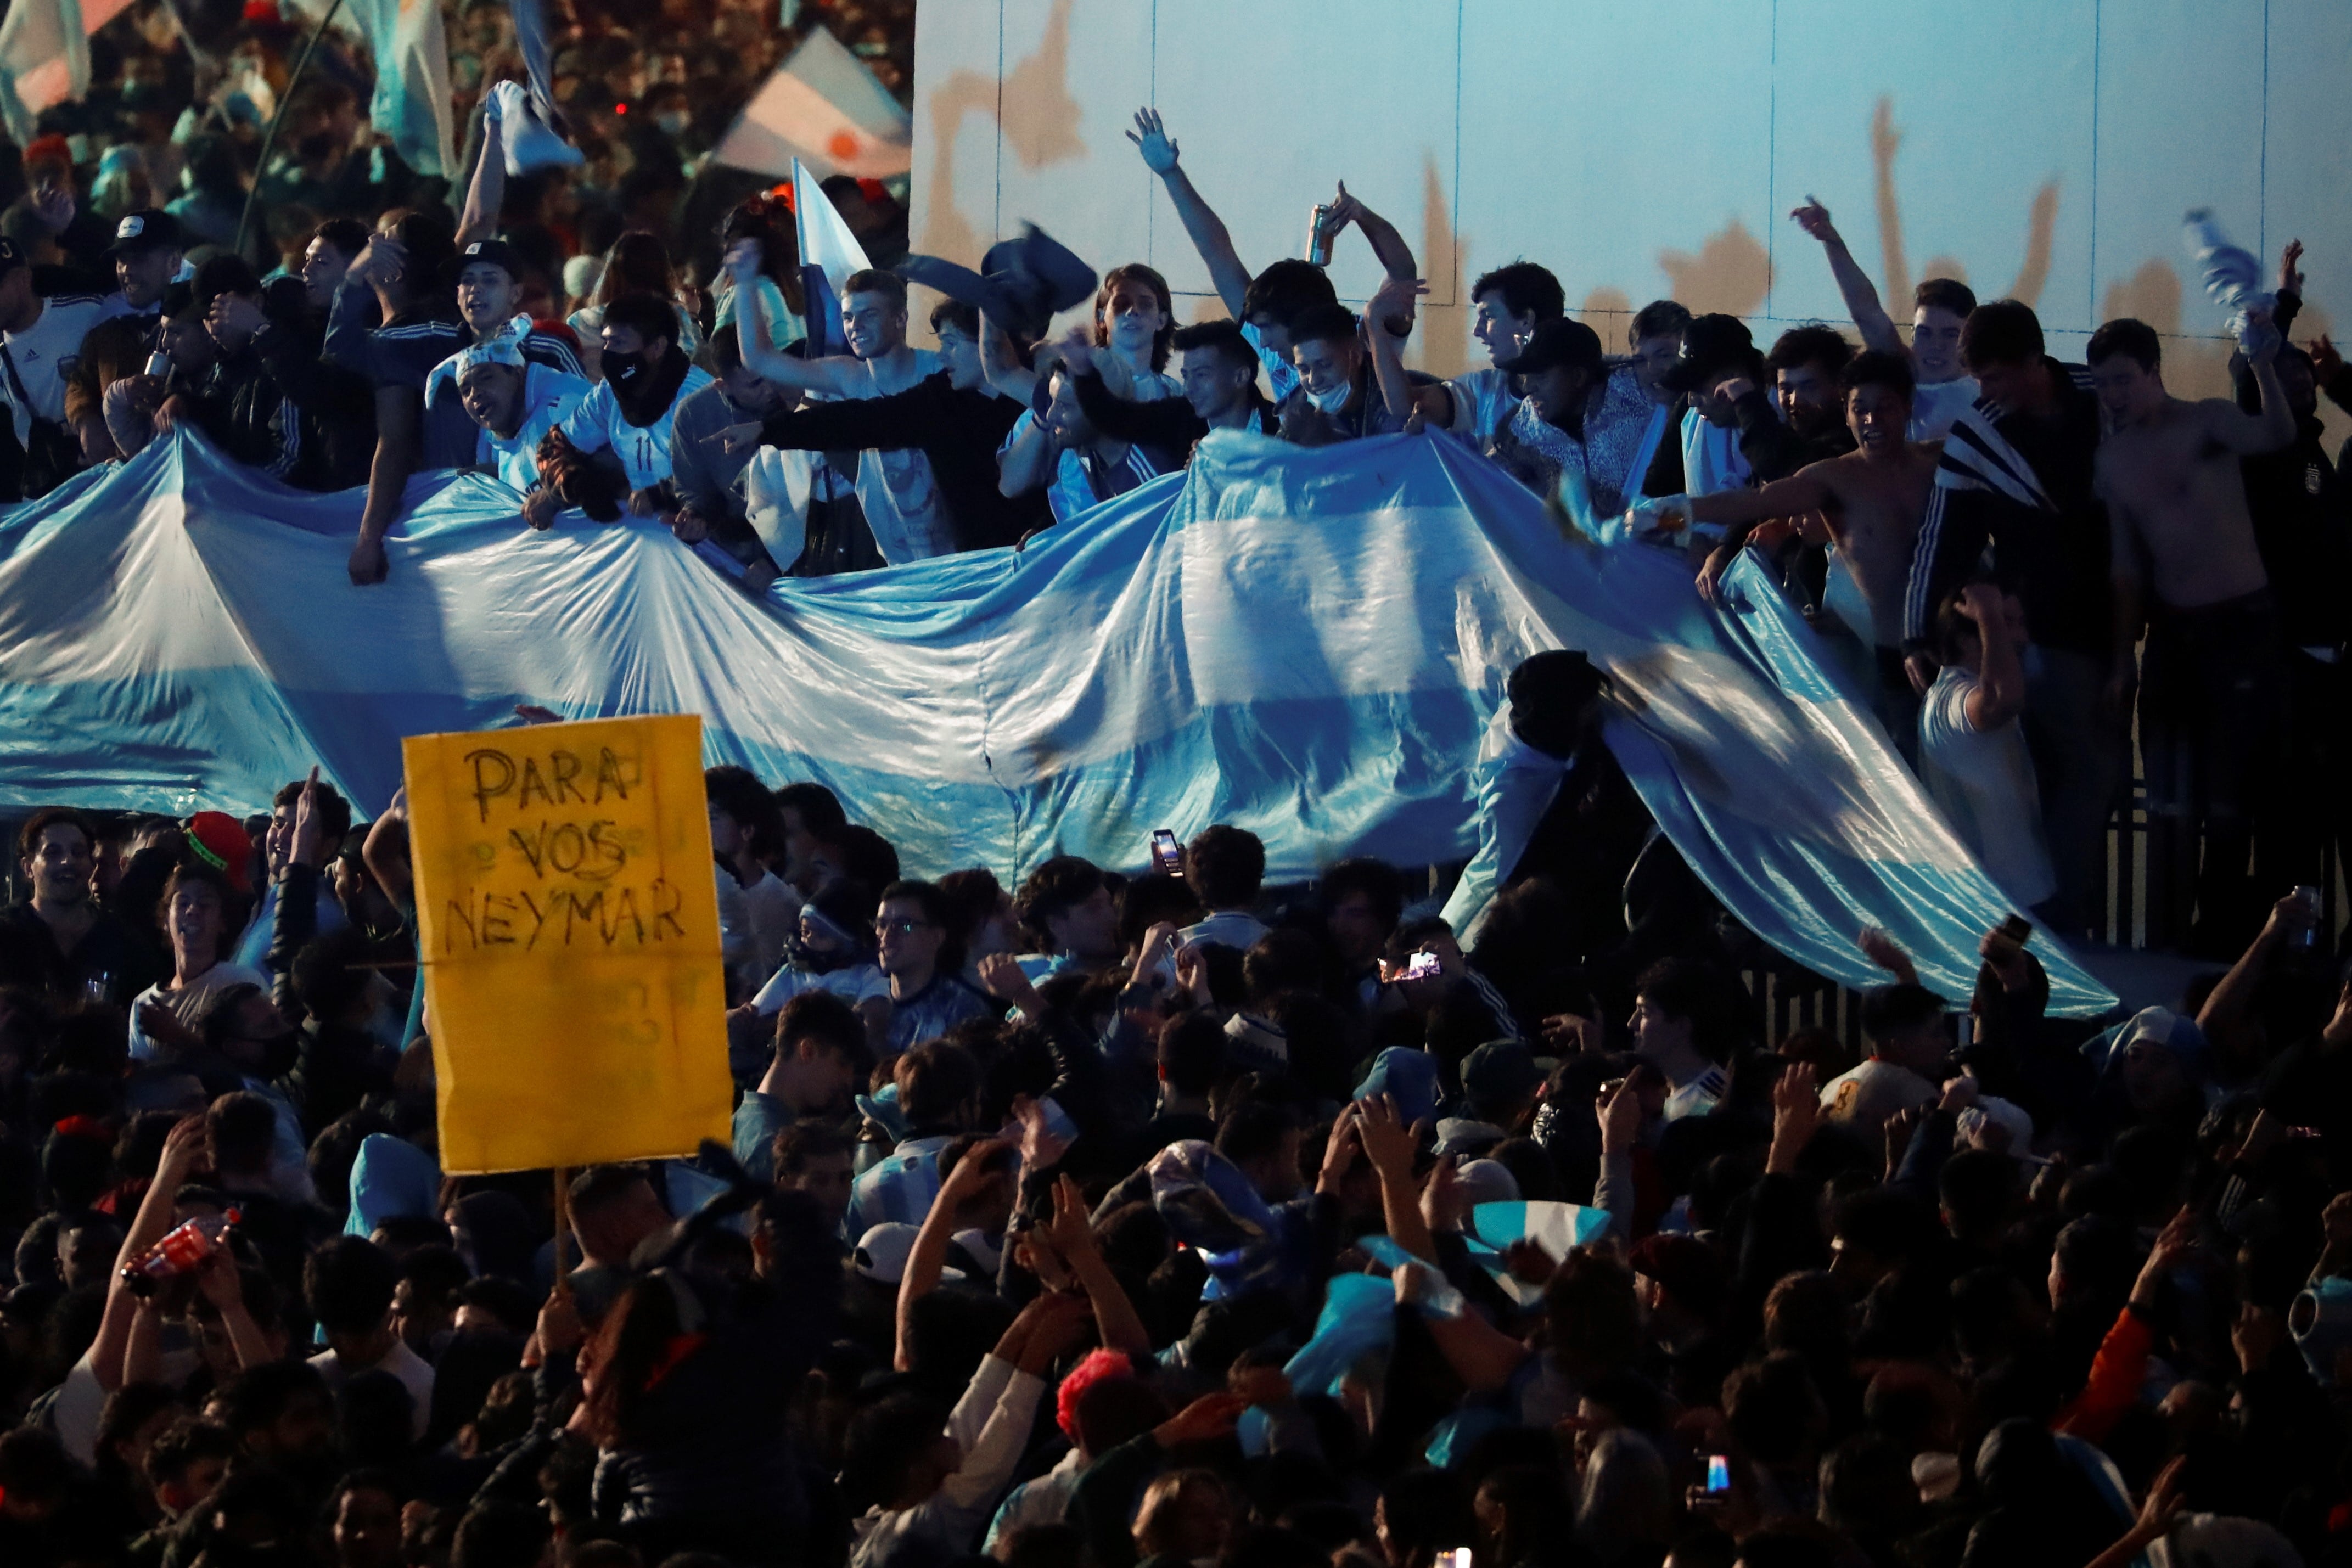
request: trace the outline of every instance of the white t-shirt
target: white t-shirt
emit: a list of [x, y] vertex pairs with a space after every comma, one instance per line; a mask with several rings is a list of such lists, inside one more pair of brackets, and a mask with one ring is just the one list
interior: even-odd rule
[[584, 453], [612, 447], [621, 460], [631, 490], [648, 489], [671, 477], [671, 452], [674, 415], [677, 403], [715, 379], [698, 367], [689, 367], [667, 410], [649, 426], [632, 425], [623, 414], [609, 381], [597, 383], [562, 425], [567, 437]]
[[1970, 408], [1981, 394], [1977, 380], [1964, 376], [1948, 382], [1919, 384], [1915, 388], [1912, 414], [1907, 432], [1910, 440], [1919, 442], [1939, 439], [1946, 435], [1959, 415]]
[[157, 1051], [153, 1041], [144, 1035], [138, 1021], [139, 1004], [154, 1002], [167, 1009], [184, 1023], [192, 1025], [206, 998], [215, 991], [237, 985], [253, 985], [268, 993], [272, 985], [269, 976], [235, 962], [222, 962], [205, 971], [187, 987], [171, 989], [160, 984], [150, 987], [134, 999], [128, 1029], [129, 1055], [135, 1061], [152, 1061]]
[[[408, 1347], [404, 1341], [394, 1338], [392, 1351], [373, 1367], [360, 1370], [391, 1372], [407, 1389], [412, 1398], [412, 1421], [415, 1438], [421, 1440], [430, 1424], [435, 1368]], [[310, 1358], [310, 1364], [320, 1372], [331, 1391], [339, 1393], [352, 1373], [345, 1369], [337, 1352], [330, 1350]]]
[[1971, 727], [1964, 705], [1979, 682], [1958, 666], [1946, 666], [1926, 695], [1919, 717], [1920, 770], [1922, 781], [1960, 839], [1976, 853], [1995, 883], [2023, 909], [2050, 897], [2057, 888], [2039, 815], [2038, 783], [2020, 726], [2013, 719], [1986, 732]]
[[763, 1018], [777, 1013], [794, 997], [810, 990], [823, 990], [838, 997], [853, 1007], [864, 1000], [878, 998], [887, 1000], [892, 996], [888, 980], [875, 964], [852, 965], [822, 975], [789, 967], [780, 968], [759, 991], [752, 1001], [756, 1013]]
[[1938, 1085], [1895, 1062], [1870, 1058], [1856, 1068], [1823, 1084], [1819, 1103], [1822, 1116], [1832, 1121], [1880, 1126], [1894, 1113], [1934, 1103], [1939, 1095]]
[[[28, 442], [33, 416], [63, 422], [65, 384], [79, 360], [81, 342], [89, 329], [100, 322], [129, 312], [121, 294], [106, 296], [66, 295], [47, 298], [39, 319], [27, 331], [0, 333], [16, 372], [14, 380], [0, 372], [0, 398], [9, 404], [19, 442]], [[20, 406], [15, 387], [20, 382], [31, 409]]]
[[1200, 922], [1182, 929], [1179, 934], [1180, 945], [1217, 944], [1245, 951], [1268, 933], [1269, 927], [1248, 914], [1235, 911], [1219, 911], [1212, 914]]

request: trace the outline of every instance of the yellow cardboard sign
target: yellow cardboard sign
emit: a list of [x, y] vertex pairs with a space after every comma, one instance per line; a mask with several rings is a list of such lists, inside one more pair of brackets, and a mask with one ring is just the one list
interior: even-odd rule
[[702, 1138], [728, 1139], [732, 1092], [726, 1056], [724, 979], [698, 716], [658, 716], [405, 738], [404, 752], [418, 923], [437, 1086], [441, 1166], [453, 1175], [553, 1167], [692, 1154]]

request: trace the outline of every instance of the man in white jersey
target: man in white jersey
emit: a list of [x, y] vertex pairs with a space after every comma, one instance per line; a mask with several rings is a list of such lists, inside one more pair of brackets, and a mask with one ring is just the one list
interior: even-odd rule
[[1977, 304], [1971, 289], [1955, 278], [1929, 278], [1916, 287], [1912, 339], [1907, 349], [1869, 277], [1862, 271], [1822, 205], [1810, 196], [1791, 215], [1805, 232], [1822, 245], [1841, 293], [1867, 349], [1909, 355], [1916, 382], [1909, 439], [1916, 442], [1940, 439], [1979, 394], [1979, 383], [1966, 373], [1958, 354], [1961, 327]]
[[610, 449], [625, 476], [629, 512], [639, 517], [657, 517], [674, 528], [682, 510], [672, 480], [671, 451], [674, 411], [683, 398], [713, 382], [711, 375], [690, 363], [677, 344], [675, 307], [660, 297], [643, 293], [621, 296], [604, 308], [601, 364], [604, 377], [558, 427], [562, 437], [583, 455]]
[[[755, 286], [762, 253], [758, 240], [741, 240], [730, 248], [726, 259], [748, 322], [739, 338], [744, 363], [758, 378], [820, 400], [866, 399], [905, 392], [946, 367], [938, 352], [915, 349], [906, 341], [908, 316], [906, 282], [893, 274], [869, 268], [845, 278], [840, 316], [849, 353], [802, 360], [770, 348], [765, 312]], [[950, 553], [957, 549], [950, 520], [940, 498], [929, 458], [919, 449], [867, 450], [860, 455], [856, 494], [884, 561], [894, 565]]]
[[66, 382], [75, 365], [83, 336], [95, 323], [124, 312], [119, 297], [68, 295], [46, 298], [35, 292], [29, 265], [15, 243], [0, 237], [0, 397], [8, 406], [14, 447], [0, 449], [0, 499], [15, 500], [42, 494], [79, 466], [79, 444], [64, 424]]
[[593, 388], [587, 379], [527, 361], [516, 335], [503, 333], [461, 350], [433, 371], [427, 383], [428, 401], [436, 395], [444, 379], [455, 384], [458, 399], [478, 433], [471, 465], [486, 470], [524, 496], [522, 514], [533, 528], [548, 528], [560, 503], [552, 490], [542, 486], [537, 451], [545, 435], [569, 419]]

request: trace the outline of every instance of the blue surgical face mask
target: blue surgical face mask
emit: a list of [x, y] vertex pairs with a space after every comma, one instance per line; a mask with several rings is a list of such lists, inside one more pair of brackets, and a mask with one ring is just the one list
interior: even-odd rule
[[1353, 390], [1351, 382], [1344, 381], [1328, 391], [1319, 392], [1309, 390], [1307, 393], [1309, 402], [1318, 411], [1328, 415], [1337, 414], [1346, 407]]

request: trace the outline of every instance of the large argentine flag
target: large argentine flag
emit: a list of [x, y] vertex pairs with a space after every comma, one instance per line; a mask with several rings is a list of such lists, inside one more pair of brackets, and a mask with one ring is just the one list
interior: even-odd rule
[[911, 167], [911, 120], [907, 111], [854, 54], [820, 26], [770, 78], [713, 152], [719, 163], [782, 178], [791, 174], [795, 159], [814, 170], [821, 178], [840, 174], [877, 180], [908, 173]]
[[[1152, 830], [1234, 822], [1264, 839], [1272, 879], [1300, 878], [1352, 853], [1412, 864], [1462, 859], [1474, 848], [1475, 759], [1511, 666], [1544, 647], [1582, 647], [1614, 675], [1622, 704], [1610, 737], [1633, 784], [1698, 874], [1748, 927], [1803, 965], [1849, 985], [1877, 978], [1851, 939], [1865, 923], [1890, 928], [1941, 996], [1969, 995], [1979, 938], [2010, 905], [1942, 822], [1858, 702], [1813, 666], [1801, 626], [1751, 560], [1732, 577], [1752, 607], [1722, 613], [1697, 599], [1686, 565], [1642, 545], [1606, 550], [1565, 544], [1532, 495], [1448, 438], [1393, 436], [1312, 451], [1236, 432], [1213, 434], [1192, 465], [1049, 530], [1025, 550], [991, 549], [845, 577], [784, 580], [753, 601], [653, 521], [597, 525], [567, 512], [544, 534], [521, 527], [518, 495], [485, 476], [442, 474], [413, 480], [383, 587], [351, 587], [345, 565], [364, 494], [303, 495], [238, 466], [185, 431], [0, 517], [0, 805], [69, 802], [161, 811], [257, 810], [314, 762], [365, 811], [381, 810], [398, 784], [403, 735], [497, 727], [522, 702], [571, 716], [699, 712], [711, 760], [833, 787], [860, 820], [883, 824], [917, 875], [978, 864], [1016, 877], [1058, 852], [1139, 871]], [[2114, 998], [2039, 933], [2055, 1011], [2095, 1014]]]
[[849, 277], [872, 266], [859, 243], [820, 187], [820, 178], [796, 159], [791, 166], [796, 234], [803, 275], [804, 318], [811, 340], [810, 354], [838, 355], [847, 352], [839, 309]]

